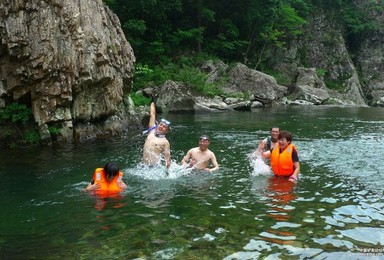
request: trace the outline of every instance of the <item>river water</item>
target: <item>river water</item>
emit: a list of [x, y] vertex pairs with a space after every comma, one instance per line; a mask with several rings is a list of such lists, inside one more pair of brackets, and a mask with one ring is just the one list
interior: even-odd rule
[[[174, 124], [168, 138], [171, 144], [173, 164], [168, 178], [163, 168], [143, 169], [139, 164], [145, 138], [138, 133], [111, 140], [100, 140], [74, 145], [31, 148], [0, 151], [0, 202], [2, 206], [0, 217], [0, 259], [229, 259], [307, 259], [345, 259], [382, 258], [384, 254], [384, 149], [384, 110], [379, 108], [366, 108], [310, 107], [285, 107], [260, 109], [250, 112], [233, 112], [201, 114], [166, 115]], [[270, 127], [275, 125], [293, 133], [293, 143], [298, 147], [301, 164], [301, 177], [297, 185], [270, 177], [261, 162], [249, 157], [258, 140], [268, 136]], [[124, 179], [129, 188], [120, 198], [101, 200], [81, 191], [89, 182], [96, 167], [101, 167], [108, 161], [117, 161], [124, 173]], [[211, 135], [210, 148], [217, 156], [221, 168], [213, 174], [192, 174], [180, 168], [179, 163], [189, 148], [197, 146], [200, 134]]]

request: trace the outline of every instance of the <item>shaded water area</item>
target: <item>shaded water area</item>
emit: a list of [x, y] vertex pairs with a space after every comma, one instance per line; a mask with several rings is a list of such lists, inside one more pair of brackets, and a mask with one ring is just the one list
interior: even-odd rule
[[[173, 164], [168, 178], [162, 168], [144, 169], [139, 166], [144, 139], [139, 130], [131, 136], [72, 145], [0, 151], [0, 202], [2, 206], [0, 217], [0, 259], [7, 259], [254, 259], [264, 258], [277, 259], [346, 259], [381, 258], [384, 254], [384, 150], [384, 110], [378, 108], [296, 107], [282, 107], [271, 109], [262, 109], [251, 112], [234, 112], [188, 115], [166, 115], [173, 125], [169, 138], [171, 144]], [[249, 158], [256, 145], [256, 141], [267, 136], [270, 127], [275, 125], [292, 132], [295, 144], [298, 148], [301, 165], [301, 178], [296, 186], [260, 173], [259, 165]], [[102, 166], [109, 161], [117, 161], [124, 172], [124, 180], [130, 188], [120, 198], [101, 200], [81, 191], [89, 182], [96, 167]], [[191, 174], [182, 170], [178, 165], [189, 148], [197, 146], [199, 134], [211, 135], [210, 148], [217, 156], [221, 168], [213, 174]]]

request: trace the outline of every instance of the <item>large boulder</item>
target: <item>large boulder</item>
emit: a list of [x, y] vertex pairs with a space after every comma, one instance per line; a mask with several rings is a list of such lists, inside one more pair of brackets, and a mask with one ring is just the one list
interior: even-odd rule
[[210, 98], [198, 96], [196, 98], [195, 97], [196, 103], [194, 107], [194, 111], [198, 113], [209, 112], [218, 112], [228, 111], [235, 110], [229, 106], [224, 102], [222, 100], [220, 97]]
[[[92, 136], [96, 135], [98, 131], [104, 132], [109, 131], [110, 124], [105, 123], [108, 118], [115, 117], [123, 100], [124, 93], [129, 93], [131, 82], [133, 66], [135, 59], [132, 48], [126, 39], [120, 25], [118, 18], [104, 4], [102, 0], [84, 0], [80, 1], [70, 0], [63, 1], [55, 0], [31, 0], [27, 1], [9, 0], [0, 2], [0, 39], [2, 40], [0, 48], [0, 99], [5, 103], [17, 102], [26, 104], [32, 108], [34, 118], [39, 126], [45, 124], [62, 128], [62, 134], [69, 142], [74, 136], [81, 139], [83, 135]], [[94, 130], [90, 132], [84, 131], [84, 125], [90, 124]], [[120, 124], [126, 124], [124, 119], [119, 116]]]
[[283, 86], [278, 85], [274, 77], [261, 72], [250, 68], [243, 64], [237, 63], [235, 67], [228, 73], [229, 77], [229, 83], [223, 88], [228, 93], [244, 93], [249, 96], [253, 96], [255, 100], [259, 101], [264, 104], [269, 104], [282, 98], [287, 90], [287, 88]]
[[298, 69], [298, 74], [293, 88], [293, 92], [291, 95], [291, 100], [303, 100], [315, 105], [320, 105], [325, 103], [329, 99], [329, 95], [324, 83], [316, 74], [316, 69], [312, 68], [310, 69], [302, 68], [302, 67]]
[[193, 112], [194, 110], [193, 108], [196, 102], [194, 97], [191, 92], [189, 87], [185, 84], [178, 82], [167, 80], [162, 86], [155, 90], [159, 96], [157, 104], [160, 113], [175, 112], [173, 113]]
[[157, 111], [159, 113], [189, 113], [212, 112], [233, 110], [230, 106], [225, 103], [220, 97], [211, 98], [205, 97], [193, 92], [188, 84], [169, 80], [162, 85], [157, 87], [147, 88], [142, 91], [144, 95], [148, 96], [156, 94], [158, 95], [158, 99], [156, 103]]
[[219, 97], [210, 98], [202, 96], [193, 92], [190, 87], [186, 84], [180, 82], [176, 82], [168, 80], [162, 86], [155, 90], [159, 95], [157, 105], [160, 112], [170, 113], [197, 112], [209, 112], [222, 111], [233, 110]]

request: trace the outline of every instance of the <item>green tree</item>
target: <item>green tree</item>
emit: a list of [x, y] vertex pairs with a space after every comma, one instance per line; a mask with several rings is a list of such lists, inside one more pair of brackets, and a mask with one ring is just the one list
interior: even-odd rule
[[[174, 75], [178, 73], [174, 68], [180, 67], [191, 66], [191, 57], [200, 56], [213, 56], [228, 62], [241, 61], [250, 66], [263, 70], [268, 68], [268, 59], [272, 51], [285, 46], [302, 32], [303, 25], [316, 13], [320, 12], [331, 18], [343, 28], [351, 49], [358, 47], [357, 43], [368, 34], [378, 30], [383, 30], [381, 25], [371, 19], [366, 13], [383, 12], [383, 1], [319, 0], [243, 0], [239, 1], [227, 0], [177, 0], [173, 1], [159, 0], [104, 0], [118, 16], [127, 39], [132, 45], [138, 63], [145, 64], [154, 69], [153, 73], [148, 74], [144, 78], [165, 78], [161, 75]], [[172, 67], [172, 72], [165, 72]]]

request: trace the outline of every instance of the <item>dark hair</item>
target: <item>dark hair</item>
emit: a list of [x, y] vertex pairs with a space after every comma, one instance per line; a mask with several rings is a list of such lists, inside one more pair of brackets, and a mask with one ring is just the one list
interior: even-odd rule
[[199, 138], [200, 140], [204, 139], [202, 140], [206, 140], [210, 141], [210, 140], [209, 136], [205, 135], [201, 135]]
[[292, 134], [290, 132], [286, 131], [280, 131], [279, 134], [278, 139], [281, 140], [279, 139], [284, 139], [284, 138], [290, 143], [292, 140]]
[[270, 128], [270, 132], [273, 131], [271, 130], [275, 128], [279, 129], [279, 127], [274, 126]]
[[119, 172], [119, 168], [117, 164], [113, 163], [107, 163], [104, 167], [104, 171], [106, 175], [107, 178], [110, 179], [116, 176]]

